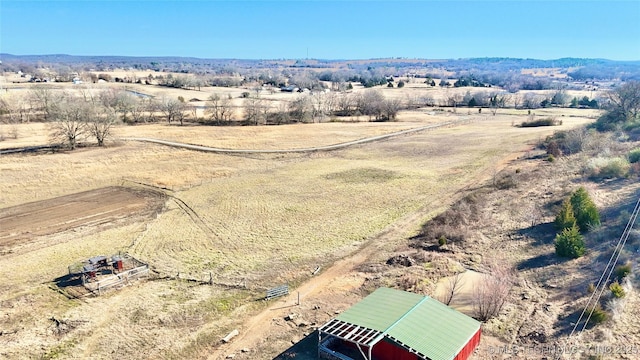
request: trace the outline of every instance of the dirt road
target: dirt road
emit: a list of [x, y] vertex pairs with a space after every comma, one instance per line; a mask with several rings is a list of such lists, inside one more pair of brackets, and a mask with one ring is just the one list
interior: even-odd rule
[[135, 141], [146, 142], [192, 150], [216, 153], [237, 154], [259, 154], [282, 153], [299, 153], [336, 150], [345, 148], [351, 146], [373, 142], [411, 133], [428, 130], [455, 124], [454, 120], [447, 122], [419, 127], [382, 135], [331, 145], [307, 148], [293, 149], [254, 150], [246, 149], [229, 149], [217, 148], [199, 145], [195, 145], [150, 138], [132, 137], [121, 138], [118, 140], [129, 141]]

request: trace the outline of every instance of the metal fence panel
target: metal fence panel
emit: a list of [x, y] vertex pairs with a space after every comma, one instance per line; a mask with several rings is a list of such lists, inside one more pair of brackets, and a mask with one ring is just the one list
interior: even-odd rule
[[289, 290], [288, 285], [283, 285], [281, 286], [275, 287], [267, 290], [266, 293], [265, 299], [267, 300], [289, 294]]

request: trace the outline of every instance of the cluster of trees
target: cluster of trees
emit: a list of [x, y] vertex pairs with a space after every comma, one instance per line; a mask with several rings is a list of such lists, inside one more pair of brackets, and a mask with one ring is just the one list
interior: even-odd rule
[[385, 98], [379, 90], [368, 90], [360, 93], [341, 94], [337, 99], [334, 115], [341, 116], [359, 116], [361, 115], [368, 116], [369, 120], [383, 121], [384, 120], [395, 120], [398, 112], [407, 106], [399, 99]]
[[555, 241], [556, 254], [562, 257], [577, 258], [585, 255], [586, 249], [582, 233], [586, 233], [595, 227], [600, 225], [600, 217], [597, 208], [584, 187], [580, 187], [568, 198], [564, 201], [560, 210], [555, 219], [555, 226], [559, 232], [556, 236]]
[[155, 79], [159, 85], [182, 89], [186, 89], [199, 90], [204, 86], [209, 85], [204, 78], [200, 76], [176, 75], [169, 74], [166, 76], [156, 76]]
[[612, 91], [608, 92], [606, 96], [606, 102], [603, 107], [608, 111], [595, 122], [594, 127], [599, 131], [609, 131], [619, 129], [631, 130], [640, 128], [640, 81], [629, 81], [617, 87]]
[[458, 79], [453, 85], [455, 87], [485, 87], [490, 86], [476, 79], [472, 76], [463, 76]]
[[54, 143], [65, 146], [72, 150], [76, 148], [80, 142], [89, 137], [93, 137], [99, 146], [103, 146], [105, 141], [111, 134], [112, 127], [118, 117], [117, 109], [114, 104], [115, 99], [107, 92], [96, 94], [89, 91], [83, 92], [81, 96], [75, 96], [66, 92], [55, 91], [45, 87], [33, 88], [30, 95], [37, 110], [41, 111], [45, 119], [49, 122], [50, 140]]
[[[458, 92], [446, 92], [442, 101], [438, 103], [434, 101], [424, 101], [421, 105], [430, 106], [438, 105], [452, 107], [489, 107], [493, 112], [497, 109], [513, 106], [514, 108], [535, 109], [555, 106], [560, 107], [568, 106], [568, 96], [565, 90], [558, 90], [550, 91], [545, 94], [535, 93], [526, 93], [522, 94], [496, 90], [494, 91], [477, 91], [475, 92], [467, 91], [464, 95]], [[599, 108], [598, 100], [591, 100], [587, 97], [583, 97], [580, 101], [576, 99], [577, 104], [576, 107], [584, 107]]]
[[554, 106], [560, 106], [560, 107], [565, 105], [567, 101], [567, 96], [566, 91], [562, 90], [556, 90], [548, 97], [547, 97], [540, 102], [540, 107], [545, 108], [551, 107]]
[[88, 86], [76, 88], [80, 90], [75, 94], [43, 86], [39, 86], [30, 91], [28, 98], [9, 102], [5, 99], [0, 100], [0, 111], [14, 123], [28, 122], [38, 119], [51, 123], [53, 139], [74, 149], [79, 141], [92, 132], [100, 146], [109, 135], [111, 127], [116, 122], [131, 124], [138, 123], [155, 122], [165, 119], [169, 124], [178, 122], [181, 126], [186, 119], [212, 125], [228, 125], [239, 121], [247, 125], [280, 124], [296, 122], [309, 123], [326, 121], [328, 117], [345, 116], [367, 116], [369, 121], [395, 121], [398, 112], [406, 106], [401, 99], [385, 98], [379, 90], [370, 90], [354, 93], [340, 93], [319, 91], [301, 94], [291, 101], [274, 106], [271, 102], [260, 97], [260, 91], [248, 92], [243, 96], [240, 104], [229, 95], [222, 96], [215, 94], [208, 98], [203, 118], [197, 107], [187, 102], [182, 97], [174, 98], [167, 97], [157, 98], [132, 93], [122, 89], [112, 88], [97, 90]]
[[590, 108], [595, 109], [599, 108], [598, 101], [595, 99], [590, 100], [587, 96], [585, 96], [581, 99], [577, 99], [579, 98], [575, 97], [571, 100], [570, 107], [573, 108]]
[[555, 90], [546, 92], [546, 94], [526, 93], [522, 96], [517, 94], [513, 94], [515, 108], [522, 104], [522, 108], [529, 109], [556, 107], [565, 107], [568, 103], [570, 107], [576, 107], [598, 108], [599, 106], [598, 101], [585, 96], [580, 100], [574, 97], [570, 102], [566, 89], [557, 89]]
[[[340, 94], [334, 93], [317, 92], [301, 96], [277, 109], [272, 109], [266, 118], [271, 122], [279, 124], [290, 122], [318, 122], [332, 116], [367, 116], [370, 121], [394, 121], [399, 111], [405, 107], [401, 99], [386, 99], [379, 90], [368, 90], [360, 93], [344, 93]], [[253, 103], [249, 100], [249, 104], [245, 104], [245, 109], [250, 108]]]
[[8, 116], [16, 122], [27, 122], [38, 118], [48, 123], [52, 142], [64, 145], [71, 149], [75, 149], [80, 141], [93, 137], [99, 146], [103, 146], [106, 139], [110, 136], [113, 125], [118, 122], [130, 123], [155, 122], [164, 117], [169, 122], [183, 122], [186, 118], [195, 108], [189, 106], [182, 97], [176, 99], [168, 98], [156, 99], [149, 97], [140, 97], [121, 89], [111, 88], [98, 91], [89, 87], [79, 88], [79, 93], [74, 94], [47, 87], [34, 87], [29, 93], [28, 99], [19, 100], [12, 104], [5, 101]]
[[272, 106], [270, 102], [260, 97], [258, 92], [254, 95], [247, 93], [243, 100], [241, 113], [234, 104], [230, 96], [213, 95], [208, 98], [205, 113], [204, 123], [215, 125], [229, 124], [241, 115], [245, 123], [253, 125], [269, 124], [282, 124], [295, 122], [308, 123], [321, 122], [332, 116], [367, 116], [370, 121], [394, 121], [399, 111], [405, 107], [404, 103], [399, 99], [387, 99], [377, 90], [368, 90], [360, 93], [345, 93], [339, 94], [331, 92], [319, 92], [305, 93], [286, 103], [282, 103], [276, 107]]
[[510, 94], [505, 92], [478, 92], [472, 93], [468, 90], [463, 97], [459, 99], [459, 96], [448, 94], [447, 97], [449, 104], [453, 106], [460, 105], [471, 107], [482, 106], [480, 107], [500, 108], [508, 107], [508, 103], [512, 101], [514, 97]]

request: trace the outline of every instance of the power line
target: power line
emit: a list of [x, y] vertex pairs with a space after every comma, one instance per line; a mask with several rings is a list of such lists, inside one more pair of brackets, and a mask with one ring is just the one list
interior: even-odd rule
[[[630, 233], [634, 226], [637, 219], [640, 208], [640, 197], [636, 204], [632, 214], [624, 230], [618, 243], [619, 247], [617, 246], [612, 255], [612, 259], [615, 254], [615, 259], [609, 269], [609, 272], [600, 292], [597, 297], [596, 302], [592, 308], [580, 332], [581, 333], [585, 329], [587, 324], [591, 317], [595, 309], [595, 305], [600, 299], [606, 288], [606, 284], [608, 283], [615, 268], [616, 264], [629, 237]], [[607, 268], [604, 269], [603, 276], [607, 269]]]
[[[626, 226], [604, 270], [596, 286], [594, 291], [588, 300], [586, 305], [579, 318], [576, 322], [569, 336], [570, 339], [576, 331], [583, 317], [589, 308], [591, 307], [591, 309], [582, 327], [579, 331], [580, 334], [586, 327], [595, 309], [595, 306], [599, 301], [606, 288], [606, 285], [610, 279], [616, 264], [629, 237], [630, 233], [634, 226], [638, 217], [638, 213], [640, 212], [640, 197], [637, 202]], [[592, 306], [590, 306], [594, 297], [597, 293], [598, 294]], [[606, 280], [603, 281], [606, 273], [607, 275]], [[598, 290], [602, 284], [602, 287], [598, 293]]]

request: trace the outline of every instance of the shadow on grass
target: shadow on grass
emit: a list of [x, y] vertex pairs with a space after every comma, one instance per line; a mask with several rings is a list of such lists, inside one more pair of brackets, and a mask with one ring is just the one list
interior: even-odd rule
[[80, 277], [81, 276], [68, 274], [54, 279], [54, 284], [59, 288], [64, 288], [74, 286], [82, 286], [82, 282]]
[[300, 341], [293, 345], [289, 348], [274, 358], [274, 360], [299, 359], [298, 360], [318, 360], [318, 333], [319, 332], [315, 331], [308, 335]]
[[519, 230], [518, 233], [523, 236], [533, 239], [535, 241], [534, 245], [539, 245], [550, 244], [554, 241], [556, 234], [556, 229], [554, 223], [544, 223], [540, 224], [527, 228]]
[[[556, 335], [559, 337], [564, 336], [568, 336], [573, 330], [584, 309], [581, 307], [564, 317], [558, 317], [555, 322], [554, 327], [557, 330]], [[589, 315], [588, 311], [584, 313], [584, 314], [580, 322], [576, 328], [576, 333], [583, 329], [587, 330], [591, 329], [596, 326], [608, 326], [604, 324], [597, 325], [592, 322], [586, 323], [586, 321]]]
[[454, 253], [454, 251], [446, 247], [445, 247], [438, 245], [426, 245], [426, 244], [422, 246], [422, 248], [423, 250], [431, 252], [448, 253]]
[[88, 289], [83, 286], [82, 281], [80, 276], [76, 274], [72, 275], [68, 273], [67, 275], [61, 276], [53, 280], [53, 286], [49, 287], [69, 299], [78, 299], [83, 297], [91, 293]]
[[544, 254], [531, 258], [524, 260], [517, 265], [517, 270], [526, 270], [542, 268], [563, 262], [563, 259], [558, 258], [555, 253], [551, 253], [547, 254]]

